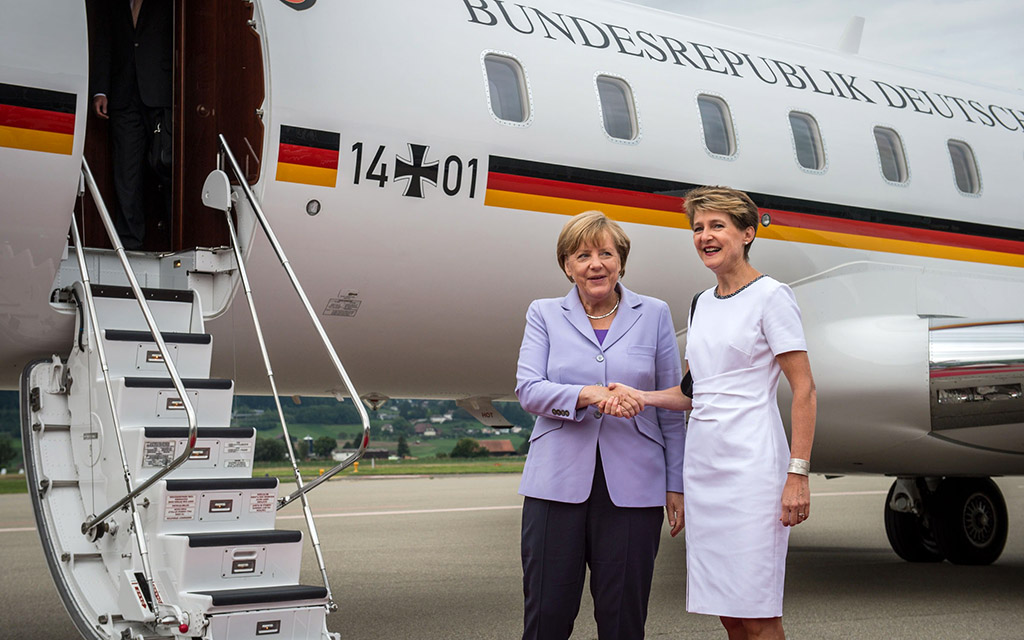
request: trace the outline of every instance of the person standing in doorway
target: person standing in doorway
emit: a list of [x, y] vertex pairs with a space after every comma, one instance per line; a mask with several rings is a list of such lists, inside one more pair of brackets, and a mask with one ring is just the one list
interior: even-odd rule
[[172, 164], [171, 132], [173, 92], [172, 76], [173, 58], [173, 0], [106, 0], [100, 3], [96, 30], [97, 40], [93, 46], [93, 107], [99, 118], [109, 119], [113, 151], [114, 183], [121, 214], [114, 223], [126, 249], [142, 249], [145, 240], [146, 227], [144, 167], [149, 166], [155, 173], [161, 193], [160, 228], [169, 224]]

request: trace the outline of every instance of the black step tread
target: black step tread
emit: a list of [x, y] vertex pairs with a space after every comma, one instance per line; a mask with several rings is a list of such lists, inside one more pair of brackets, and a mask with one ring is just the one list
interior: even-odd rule
[[252, 478], [197, 479], [166, 480], [166, 490], [170, 492], [187, 491], [236, 491], [255, 489], [274, 489], [280, 484], [277, 477], [254, 477]]
[[302, 532], [298, 530], [272, 530], [242, 531], [207, 533], [194, 533], [174, 534], [188, 537], [190, 548], [213, 547], [228, 547], [251, 546], [300, 542], [302, 538]]
[[[142, 292], [147, 300], [159, 301], [192, 303], [194, 298], [192, 290], [163, 289], [142, 287]], [[112, 298], [135, 299], [134, 291], [129, 286], [101, 285], [93, 284], [91, 288], [94, 297]]]
[[[252, 438], [255, 434], [255, 427], [237, 426], [239, 427], [197, 427], [197, 438]], [[189, 427], [168, 427], [146, 426], [144, 432], [144, 438], [188, 438]]]
[[287, 585], [289, 586], [267, 587], [194, 592], [199, 595], [212, 596], [214, 606], [225, 606], [294, 601], [323, 599], [327, 597], [327, 589], [321, 586], [299, 585]]
[[[107, 340], [114, 341], [143, 342], [155, 342], [154, 338], [149, 331], [124, 330], [116, 329], [105, 329], [104, 334]], [[198, 334], [179, 332], [161, 332], [161, 335], [166, 343], [183, 344], [210, 344], [212, 340], [211, 334]]]
[[[154, 377], [124, 377], [124, 383], [125, 387], [132, 388], [150, 388], [173, 389], [174, 385], [170, 378]], [[182, 382], [187, 389], [231, 389], [233, 384], [231, 379], [182, 378]]]

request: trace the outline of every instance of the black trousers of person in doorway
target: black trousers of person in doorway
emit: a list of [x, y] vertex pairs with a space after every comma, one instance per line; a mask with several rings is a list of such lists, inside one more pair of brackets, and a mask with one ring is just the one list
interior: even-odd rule
[[144, 105], [136, 90], [133, 99], [125, 106], [110, 110], [110, 128], [113, 147], [114, 182], [121, 213], [114, 222], [122, 242], [127, 249], [142, 249], [147, 227], [145, 176], [147, 167], [154, 172], [160, 193], [158, 220], [161, 226], [169, 225], [171, 206], [171, 182], [172, 172], [171, 127], [172, 109], [163, 107], [149, 107]]
[[599, 451], [594, 480], [589, 500], [579, 504], [563, 503], [527, 497], [524, 501], [522, 529], [522, 558], [524, 574], [524, 640], [565, 640], [570, 637], [579, 608], [585, 581], [586, 568], [590, 566], [590, 581], [599, 640], [637, 640], [643, 638], [654, 567], [664, 516], [661, 507], [633, 508], [615, 506], [609, 497]]

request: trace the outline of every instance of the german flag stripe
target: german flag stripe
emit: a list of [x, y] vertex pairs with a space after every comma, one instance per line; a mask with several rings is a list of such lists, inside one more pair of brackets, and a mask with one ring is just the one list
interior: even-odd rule
[[4, 105], [44, 110], [75, 115], [76, 110], [76, 98], [75, 94], [24, 86], [0, 83], [0, 104]]
[[280, 143], [284, 144], [322, 149], [338, 153], [340, 146], [340, 133], [282, 125], [281, 130]]
[[278, 161], [286, 163], [337, 170], [338, 166], [338, 151], [281, 143], [279, 149]]
[[0, 104], [0, 126], [50, 132], [73, 135], [75, 118], [74, 113], [66, 113]]
[[[758, 228], [758, 236], [778, 240], [965, 261], [1024, 267], [1024, 229], [993, 226], [781, 197], [768, 194], [749, 193], [762, 213], [770, 215], [770, 226]], [[676, 228], [689, 228], [688, 220], [682, 212], [683, 194], [695, 185], [636, 176], [495, 156], [491, 156], [485, 205], [568, 215], [597, 207], [616, 220]]]
[[14, 148], [24, 150], [54, 153], [68, 155], [72, 154], [74, 136], [65, 134], [14, 127], [0, 126], [0, 147]]
[[336, 186], [337, 170], [280, 162], [277, 166], [277, 181], [300, 183], [318, 186], [332, 187]]
[[74, 139], [76, 96], [73, 94], [30, 87], [0, 83], [0, 147], [71, 155]]

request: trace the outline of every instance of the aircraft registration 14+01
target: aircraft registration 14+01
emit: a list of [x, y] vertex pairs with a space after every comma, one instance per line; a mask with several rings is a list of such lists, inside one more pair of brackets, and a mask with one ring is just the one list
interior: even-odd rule
[[[681, 194], [697, 184], [723, 184], [748, 191], [762, 211], [752, 263], [793, 288], [801, 307], [819, 396], [814, 472], [887, 474], [898, 477], [886, 504], [887, 529], [895, 550], [909, 560], [994, 561], [1006, 537], [1006, 508], [989, 476], [1024, 473], [1024, 234], [1021, 224], [1021, 161], [1024, 148], [1024, 95], [864, 60], [854, 53], [810, 47], [619, 2], [461, 0], [369, 2], [261, 0], [219, 3], [208, 12], [175, 2], [175, 201], [169, 243], [130, 256], [152, 287], [174, 282], [197, 292], [213, 343], [212, 372], [232, 376], [237, 391], [267, 393], [263, 360], [222, 225], [202, 203], [204, 178], [218, 167], [218, 133], [241, 158], [250, 188], [362, 397], [374, 403], [389, 397], [452, 398], [484, 415], [493, 400], [512, 398], [516, 357], [529, 300], [564, 294], [567, 282], [553, 260], [554, 239], [569, 215], [595, 208], [622, 222], [633, 243], [627, 285], [670, 302], [677, 327], [685, 327], [690, 298], [714, 281], [692, 250]], [[66, 238], [73, 210], [83, 210], [89, 258], [101, 267], [110, 259], [93, 206], [78, 199], [82, 158], [90, 160], [104, 191], [106, 132], [89, 113], [87, 14], [81, 1], [63, 0], [58, 8], [4, 0], [0, 37], [0, 192], [4, 233], [0, 242], [0, 383], [12, 389], [30, 361], [70, 352], [78, 310], [62, 292], [79, 273]], [[241, 247], [281, 394], [345, 395], [313, 329], [295, 319], [298, 308], [278, 293], [290, 288], [241, 188], [234, 186]]]

